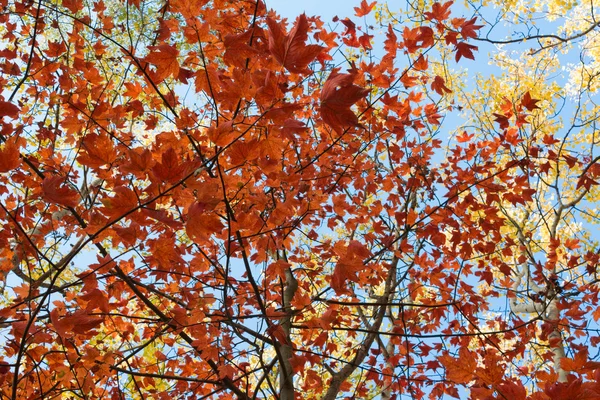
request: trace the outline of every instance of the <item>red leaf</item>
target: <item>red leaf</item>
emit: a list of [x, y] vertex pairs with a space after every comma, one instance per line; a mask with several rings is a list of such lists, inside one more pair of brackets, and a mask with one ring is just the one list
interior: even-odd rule
[[114, 189], [114, 196], [101, 199], [106, 208], [103, 211], [104, 214], [110, 217], [118, 218], [131, 211], [138, 205], [138, 198], [135, 192], [127, 187], [123, 186], [119, 186]]
[[425, 26], [421, 26], [419, 29], [419, 34], [417, 38], [417, 41], [421, 41], [420, 47], [422, 48], [426, 48], [430, 47], [434, 45], [434, 34], [433, 30], [429, 27]]
[[456, 53], [455, 58], [457, 63], [462, 57], [463, 57], [474, 60], [473, 50], [477, 51], [478, 47], [469, 44], [465, 42], [460, 42], [456, 44]]
[[59, 317], [57, 309], [53, 309], [50, 313], [50, 319], [52, 324], [59, 335], [62, 339], [68, 338], [67, 333], [73, 326], [63, 319]]
[[371, 40], [373, 37], [373, 35], [369, 35], [365, 33], [366, 34], [361, 35], [359, 39], [358, 40], [360, 44], [363, 49], [368, 50], [372, 49]]
[[432, 5], [432, 12], [425, 12], [424, 14], [427, 20], [432, 20], [443, 21], [449, 17], [450, 13], [449, 7], [453, 4], [453, 1], [448, 1], [447, 3], [441, 4], [437, 2]]
[[370, 91], [359, 86], [353, 84], [354, 74], [340, 74], [334, 71], [325, 83], [320, 96], [321, 104], [320, 110], [323, 121], [340, 133], [346, 128], [358, 125], [358, 118], [350, 108], [354, 104], [359, 100], [367, 96]]
[[185, 169], [185, 165], [172, 147], [170, 147], [162, 153], [161, 162], [154, 165], [151, 170], [154, 177], [156, 177], [160, 182], [167, 183], [174, 183], [180, 180], [183, 176]]
[[80, 0], [62, 0], [62, 5], [74, 14], [75, 14], [80, 10], [83, 8], [83, 2]]
[[410, 75], [406, 72], [405, 72], [400, 79], [400, 81], [404, 86], [406, 89], [417, 85], [419, 81], [419, 78], [415, 76]]
[[389, 62], [391, 64], [396, 55], [398, 46], [397, 37], [391, 25], [389, 25], [388, 30], [386, 34], [386, 39], [384, 43], [384, 48], [386, 53], [382, 61]]
[[267, 328], [266, 333], [278, 342], [278, 343], [283, 344], [289, 345], [290, 344], [286, 336], [282, 326], [278, 324], [274, 324]]
[[443, 95], [446, 93], [450, 93], [452, 92], [445, 84], [445, 80], [439, 76], [436, 76], [433, 81], [431, 85], [431, 89], [437, 92], [438, 94]]
[[65, 179], [60, 176], [56, 175], [54, 176], [45, 178], [42, 183], [41, 186], [43, 194], [43, 198], [48, 202], [61, 205], [68, 207], [74, 207], [78, 204], [80, 199], [78, 193], [67, 185], [65, 185]]
[[505, 129], [509, 127], [510, 126], [509, 121], [507, 117], [503, 115], [495, 113], [491, 114], [495, 117], [495, 120], [499, 125], [501, 129]]
[[539, 109], [541, 107], [537, 106], [537, 104], [541, 100], [533, 99], [530, 94], [529, 92], [530, 91], [526, 92], [521, 101], [521, 105], [525, 107], [527, 110], [531, 111], [535, 109]]
[[472, 38], [477, 38], [478, 35], [477, 35], [476, 31], [483, 27], [483, 25], [475, 25], [476, 17], [473, 18], [463, 23], [461, 27], [461, 34], [463, 38], [463, 39]]
[[361, 17], [369, 14], [377, 3], [378, 2], [374, 1], [370, 4], [365, 1], [367, 0], [362, 0], [360, 4], [360, 7], [354, 7], [356, 17]]
[[348, 293], [346, 281], [357, 282], [357, 272], [364, 268], [364, 259], [368, 257], [370, 254], [369, 250], [361, 243], [359, 241], [353, 240], [347, 246], [340, 244], [337, 248], [336, 252], [340, 257], [334, 269], [331, 279], [330, 286], [338, 295], [341, 294]]
[[10, 102], [2, 101], [0, 101], [0, 119], [5, 116], [7, 116], [11, 118], [17, 118], [19, 114], [20, 110], [20, 108]]
[[305, 14], [301, 14], [297, 19], [293, 29], [286, 35], [284, 29], [281, 28], [280, 24], [271, 18], [267, 18], [267, 22], [269, 29], [269, 51], [274, 55], [275, 59], [289, 71], [293, 73], [308, 73], [307, 66], [322, 52], [324, 48], [318, 45], [306, 45], [308, 26], [308, 22]]
[[545, 134], [542, 140], [543, 144], [549, 146], [553, 145], [557, 143], [560, 143], [560, 140], [554, 138], [554, 136], [552, 135]]
[[423, 71], [427, 70], [428, 66], [428, 61], [426, 57], [423, 57], [423, 55], [420, 55], [418, 59], [413, 63], [413, 67], [418, 71]]
[[527, 392], [523, 384], [519, 381], [510, 381], [510, 380], [499, 384], [497, 390], [504, 398], [516, 400], [525, 400], [527, 397]]
[[90, 315], [84, 310], [80, 310], [74, 312], [71, 316], [67, 317], [73, 324], [73, 332], [79, 334], [83, 334], [87, 333], [99, 325], [103, 322], [103, 318], [91, 315]]
[[109, 302], [104, 292], [98, 289], [94, 289], [89, 292], [81, 296], [80, 298], [88, 303], [86, 309], [87, 311], [91, 311], [98, 307], [102, 312], [107, 313], [109, 312]]

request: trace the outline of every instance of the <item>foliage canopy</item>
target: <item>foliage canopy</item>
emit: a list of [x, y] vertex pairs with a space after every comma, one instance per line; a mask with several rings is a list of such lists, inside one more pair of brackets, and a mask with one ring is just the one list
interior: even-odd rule
[[0, 0], [0, 282], [0, 399], [73, 398], [279, 398], [439, 398], [464, 394], [483, 399], [555, 399], [600, 398], [598, 241], [597, 230], [600, 165], [597, 144], [600, 43], [596, 1], [470, 1], [465, 3], [408, 1], [404, 10], [363, 0], [355, 6], [355, 15], [326, 21], [305, 14], [287, 22], [260, 0]]

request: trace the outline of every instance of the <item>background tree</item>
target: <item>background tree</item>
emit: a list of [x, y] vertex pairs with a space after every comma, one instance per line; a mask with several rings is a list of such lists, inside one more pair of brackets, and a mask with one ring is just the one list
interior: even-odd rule
[[[598, 346], [597, 214], [596, 93], [596, 27], [594, 4], [554, 3], [542, 7], [533, 1], [487, 9], [484, 4], [410, 3], [402, 11], [362, 0], [351, 18], [336, 18], [329, 24], [305, 14], [287, 23], [261, 1], [113, 1], [3, 1], [0, 16], [0, 119], [0, 176], [2, 303], [0, 310], [0, 398], [339, 398], [464, 397], [467, 386], [472, 398], [592, 398], [600, 396]], [[488, 58], [498, 67], [475, 76], [459, 67], [495, 43], [506, 46]], [[510, 38], [498, 33], [501, 22], [513, 24]]]

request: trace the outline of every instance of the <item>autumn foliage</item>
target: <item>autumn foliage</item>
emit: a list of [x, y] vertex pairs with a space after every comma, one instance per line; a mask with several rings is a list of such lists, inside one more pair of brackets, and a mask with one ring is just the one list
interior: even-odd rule
[[[493, 42], [482, 17], [449, 1], [415, 6], [408, 19], [396, 18], [384, 5], [363, 0], [354, 7], [355, 14], [326, 21], [305, 14], [286, 22], [262, 0], [90, 0], [30, 1], [0, 0], [0, 283], [0, 399], [103, 398], [120, 399], [229, 398], [256, 399], [414, 398], [547, 399], [600, 399], [600, 364], [598, 360], [598, 254], [593, 229], [600, 166], [593, 148], [598, 139], [574, 132], [593, 130], [596, 114], [578, 119], [566, 133], [552, 128], [551, 93], [539, 83], [503, 86], [477, 98], [473, 88], [461, 88], [460, 65], [482, 57], [477, 48]], [[540, 48], [531, 50], [531, 58], [571, 41], [537, 37]], [[460, 113], [468, 121], [457, 130]]]

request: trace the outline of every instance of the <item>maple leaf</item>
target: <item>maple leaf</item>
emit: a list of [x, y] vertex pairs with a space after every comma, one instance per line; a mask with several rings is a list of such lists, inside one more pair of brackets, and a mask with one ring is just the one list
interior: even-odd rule
[[224, 37], [224, 45], [226, 49], [224, 56], [224, 60], [227, 64], [240, 66], [241, 68], [245, 63], [246, 59], [258, 54], [258, 51], [248, 45], [251, 41], [255, 33], [252, 29], [237, 35], [233, 35], [231, 34]]
[[10, 118], [14, 118], [18, 117], [20, 111], [19, 107], [10, 102], [2, 101], [0, 101], [0, 119], [5, 116], [7, 116]]
[[307, 67], [325, 48], [318, 45], [306, 45], [305, 43], [308, 37], [307, 33], [309, 25], [305, 14], [301, 14], [297, 19], [293, 28], [288, 35], [275, 20], [267, 17], [267, 22], [269, 29], [269, 51], [274, 55], [275, 59], [289, 71], [293, 73], [306, 73], [310, 72]]
[[355, 15], [356, 16], [358, 17], [362, 17], [368, 15], [372, 10], [377, 3], [378, 2], [374, 1], [373, 2], [369, 4], [366, 0], [362, 0], [359, 7], [354, 7]]
[[510, 126], [509, 122], [509, 118], [504, 115], [495, 113], [491, 114], [495, 117], [495, 121], [500, 125], [498, 126], [502, 129], [505, 129], [509, 127]]
[[421, 42], [418, 46], [422, 48], [427, 48], [433, 46], [434, 44], [434, 30], [427, 26], [421, 26], [418, 31], [417, 42]]
[[534, 99], [531, 97], [529, 90], [528, 92], [526, 92], [521, 101], [521, 105], [525, 107], [528, 111], [532, 111], [535, 109], [539, 109], [540, 107], [536, 104], [541, 101], [540, 100]]
[[384, 42], [384, 48], [386, 53], [382, 61], [391, 64], [396, 56], [398, 46], [397, 37], [391, 25], [389, 25], [386, 34], [386, 39]]
[[435, 91], [439, 94], [443, 96], [446, 93], [451, 93], [452, 91], [445, 85], [445, 81], [442, 77], [438, 76], [436, 76], [431, 84], [431, 89]]
[[138, 205], [138, 197], [134, 191], [125, 186], [119, 186], [113, 189], [114, 193], [114, 197], [108, 197], [101, 200], [105, 207], [104, 212], [108, 217], [118, 218], [129, 212]]
[[162, 153], [161, 162], [154, 165], [151, 170], [153, 175], [161, 182], [172, 183], [179, 181], [182, 177], [185, 171], [185, 163], [182, 163], [180, 158], [171, 146]]
[[21, 163], [20, 154], [20, 148], [26, 144], [24, 139], [17, 136], [13, 136], [8, 139], [0, 150], [0, 173], [8, 172], [14, 169], [18, 168]]
[[56, 175], [43, 179], [41, 186], [43, 197], [48, 202], [61, 205], [68, 207], [76, 207], [80, 200], [80, 195], [73, 189], [64, 183], [67, 181], [63, 177]]
[[202, 203], [195, 203], [190, 206], [188, 213], [188, 220], [185, 226], [188, 236], [198, 240], [204, 240], [209, 236], [222, 230], [224, 226], [219, 217], [219, 216], [211, 212], [207, 212], [206, 204]]
[[505, 398], [515, 400], [523, 400], [527, 399], [527, 390], [520, 381], [515, 382], [511, 380], [507, 381], [501, 383], [497, 385], [497, 391]]
[[330, 74], [328, 79], [323, 86], [320, 98], [321, 103], [320, 110], [322, 120], [339, 133], [342, 133], [344, 129], [349, 127], [358, 126], [358, 118], [350, 107], [369, 94], [369, 90], [353, 84], [355, 76], [352, 74], [341, 74], [335, 71]]
[[267, 328], [266, 333], [279, 343], [288, 345], [290, 344], [288, 339], [282, 326], [278, 324], [274, 324]]
[[173, 11], [181, 13], [183, 17], [191, 19], [199, 17], [202, 13], [202, 7], [206, 5], [209, 0], [195, 0], [191, 1], [187, 0], [169, 0], [169, 6], [173, 7]]
[[81, 0], [62, 0], [62, 6], [68, 9], [71, 13], [75, 14], [80, 10], [83, 8], [83, 1]]
[[474, 134], [469, 135], [466, 131], [463, 131], [463, 133], [461, 135], [457, 136], [457, 142], [461, 143], [465, 143], [471, 141], [471, 140], [474, 136]]
[[112, 142], [111, 138], [107, 135], [87, 134], [82, 141], [82, 146], [83, 150], [77, 159], [80, 163], [93, 168], [97, 168], [112, 163], [117, 158], [117, 154]]
[[405, 71], [399, 81], [403, 84], [404, 88], [408, 88], [413, 87], [417, 85], [420, 79], [416, 76], [411, 75], [406, 71]]
[[91, 330], [98, 326], [103, 322], [104, 318], [90, 315], [84, 310], [78, 310], [71, 314], [68, 314], [63, 317], [59, 316], [58, 311], [55, 309], [50, 312], [50, 317], [52, 324], [61, 337], [68, 340], [74, 334], [92, 334]]
[[413, 63], [413, 67], [418, 71], [424, 71], [428, 69], [428, 62], [427, 58], [422, 55], [420, 55], [417, 60]]
[[358, 38], [358, 41], [360, 45], [363, 49], [368, 50], [372, 49], [371, 40], [374, 36], [373, 35], [369, 35], [365, 33]]
[[456, 52], [455, 59], [457, 63], [462, 57], [463, 57], [474, 60], [474, 56], [473, 51], [475, 51], [479, 48], [477, 46], [471, 45], [465, 42], [458, 42], [456, 45]]
[[142, 60], [156, 66], [156, 71], [154, 75], [154, 78], [158, 84], [169, 77], [173, 77], [177, 78], [179, 74], [180, 68], [177, 58], [179, 55], [179, 50], [172, 45], [164, 44], [154, 46], [148, 46], [148, 49], [152, 51]]
[[86, 308], [87, 311], [92, 311], [96, 308], [99, 308], [102, 312], [107, 313], [109, 312], [109, 302], [106, 296], [105, 292], [102, 291], [96, 288], [85, 294], [79, 298], [89, 303]]
[[477, 33], [475, 32], [484, 26], [482, 25], [475, 25], [475, 23], [477, 19], [477, 17], [475, 17], [470, 20], [464, 22], [461, 26], [461, 34], [463, 38], [463, 39], [472, 38], [477, 38]]
[[340, 256], [340, 258], [334, 269], [331, 279], [330, 285], [337, 294], [349, 293], [347, 286], [347, 281], [357, 282], [357, 272], [364, 268], [364, 259], [369, 256], [370, 253], [366, 247], [361, 243], [355, 240], [351, 240], [347, 247], [340, 244], [339, 248], [337, 252]]
[[427, 20], [436, 20], [440, 22], [444, 21], [449, 17], [450, 13], [450, 7], [453, 3], [453, 1], [448, 1], [442, 4], [438, 2], [434, 3], [430, 12], [425, 12], [424, 14]]
[[446, 378], [454, 382], [461, 384], [466, 384], [473, 380], [473, 376], [477, 367], [477, 363], [472, 354], [467, 348], [461, 347], [459, 350], [459, 357], [456, 359], [448, 354], [445, 354], [439, 357], [439, 360], [446, 370]]

